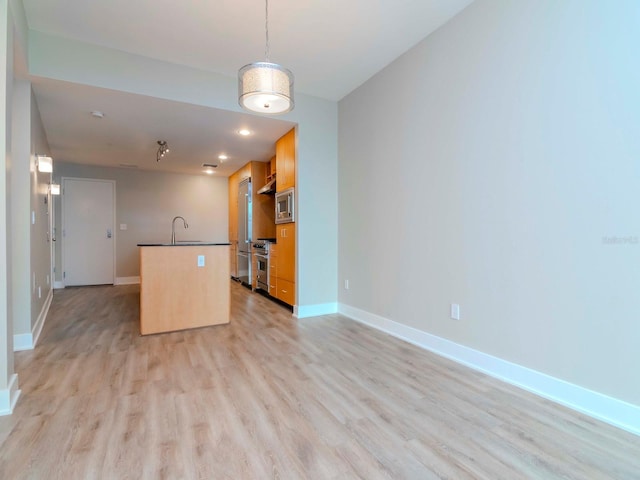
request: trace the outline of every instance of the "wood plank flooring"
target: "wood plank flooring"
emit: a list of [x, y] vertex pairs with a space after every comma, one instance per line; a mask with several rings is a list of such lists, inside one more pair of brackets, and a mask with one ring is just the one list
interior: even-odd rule
[[640, 438], [567, 409], [337, 315], [295, 321], [286, 309], [232, 282], [232, 323], [183, 332], [143, 337], [138, 336], [139, 286], [67, 288], [56, 292], [40, 341], [35, 351], [15, 353], [22, 394], [14, 415], [0, 418], [0, 479], [359, 479], [640, 479]]

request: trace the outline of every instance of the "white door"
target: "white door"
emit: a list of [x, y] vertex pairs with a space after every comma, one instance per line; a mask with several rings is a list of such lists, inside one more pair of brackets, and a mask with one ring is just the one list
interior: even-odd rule
[[113, 181], [69, 178], [64, 178], [63, 183], [63, 233], [62, 237], [63, 249], [64, 282], [66, 286], [112, 284], [114, 283], [115, 230], [114, 195], [115, 186]]

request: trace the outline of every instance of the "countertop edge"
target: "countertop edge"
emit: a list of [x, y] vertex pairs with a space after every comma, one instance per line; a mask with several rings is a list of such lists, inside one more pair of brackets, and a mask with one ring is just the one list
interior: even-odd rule
[[230, 246], [230, 243], [218, 243], [196, 242], [180, 242], [175, 244], [167, 243], [138, 243], [137, 246], [140, 247], [172, 247], [193, 246]]

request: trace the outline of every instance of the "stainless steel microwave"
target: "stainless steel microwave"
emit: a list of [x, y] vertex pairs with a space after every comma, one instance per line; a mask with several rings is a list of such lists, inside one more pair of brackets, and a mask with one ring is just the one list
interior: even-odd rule
[[294, 188], [289, 188], [289, 189], [276, 193], [275, 198], [275, 224], [290, 223], [295, 221], [294, 212]]

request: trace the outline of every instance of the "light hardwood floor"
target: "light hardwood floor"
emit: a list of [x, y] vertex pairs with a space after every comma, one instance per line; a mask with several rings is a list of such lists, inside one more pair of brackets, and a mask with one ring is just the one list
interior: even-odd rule
[[574, 412], [337, 315], [294, 321], [287, 310], [233, 283], [231, 324], [147, 337], [138, 336], [138, 286], [67, 288], [56, 293], [37, 349], [15, 354], [23, 394], [13, 415], [0, 418], [0, 478], [5, 479], [368, 479], [521, 479], [640, 479], [640, 438]]

